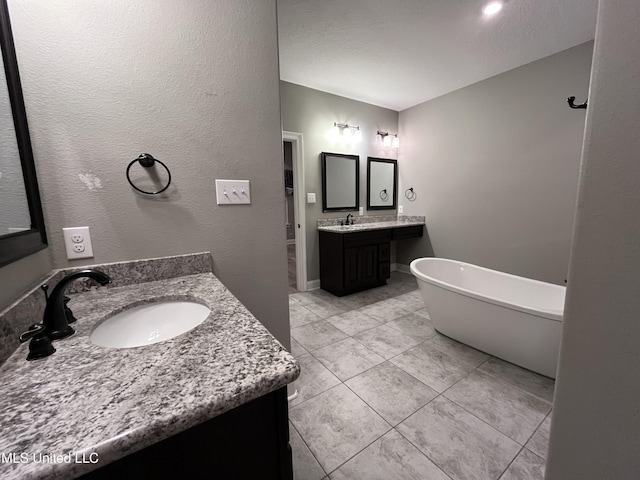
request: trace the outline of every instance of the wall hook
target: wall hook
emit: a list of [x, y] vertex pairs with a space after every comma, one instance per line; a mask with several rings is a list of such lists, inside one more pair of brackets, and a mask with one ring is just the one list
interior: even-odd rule
[[587, 108], [587, 104], [586, 100], [583, 104], [575, 105], [574, 102], [576, 97], [575, 96], [572, 96], [568, 97], [567, 101], [569, 105], [572, 109], [585, 109]]

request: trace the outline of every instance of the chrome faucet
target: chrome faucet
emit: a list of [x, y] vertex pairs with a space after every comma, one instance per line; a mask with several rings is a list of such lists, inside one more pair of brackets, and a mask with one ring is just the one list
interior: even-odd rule
[[65, 297], [64, 292], [69, 283], [79, 278], [86, 277], [91, 278], [102, 285], [108, 284], [111, 280], [109, 276], [99, 270], [93, 269], [85, 269], [80, 271], [69, 274], [60, 281], [53, 290], [46, 304], [43, 321], [44, 329], [42, 333], [49, 337], [52, 341], [68, 337], [75, 332], [73, 328], [69, 326], [69, 320], [75, 321], [70, 311], [66, 305], [69, 297]]
[[349, 222], [349, 218], [352, 217], [351, 225], [352, 224], [354, 223], [353, 216], [352, 214], [348, 214], [346, 218], [346, 222], [345, 225], [349, 225], [350, 224]]

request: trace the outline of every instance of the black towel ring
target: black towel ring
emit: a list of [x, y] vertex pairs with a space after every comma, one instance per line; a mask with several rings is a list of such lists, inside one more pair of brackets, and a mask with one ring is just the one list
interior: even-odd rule
[[385, 201], [389, 198], [388, 197], [387, 189], [383, 189], [380, 193], [379, 195], [381, 199], [381, 200]]
[[[144, 194], [152, 195], [156, 195], [162, 193], [170, 186], [172, 177], [169, 169], [166, 164], [159, 160], [154, 158], [151, 154], [143, 153], [138, 156], [137, 158], [130, 162], [126, 170], [126, 176], [128, 181], [133, 188], [138, 191]], [[153, 192], [144, 191], [132, 183], [130, 176], [130, 168], [138, 161], [142, 167], [148, 168], [152, 167], [156, 162], [160, 164], [164, 167], [167, 172], [168, 176], [168, 181], [166, 185], [161, 189], [157, 191]]]
[[412, 187], [411, 187], [405, 191], [405, 196], [408, 200], [413, 201], [416, 197], [416, 192], [414, 192], [414, 188]]

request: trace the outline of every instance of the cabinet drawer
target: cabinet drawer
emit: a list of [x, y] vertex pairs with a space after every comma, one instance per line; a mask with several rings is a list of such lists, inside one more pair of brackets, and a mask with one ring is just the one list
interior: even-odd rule
[[388, 243], [383, 243], [378, 245], [378, 257], [379, 261], [389, 261], [390, 259], [390, 243], [386, 242]]
[[392, 240], [398, 240], [417, 237], [422, 237], [423, 233], [424, 225], [416, 225], [414, 226], [394, 228], [392, 232]]
[[382, 230], [362, 232], [357, 232], [344, 234], [344, 248], [363, 246], [387, 242], [391, 239], [391, 230]]

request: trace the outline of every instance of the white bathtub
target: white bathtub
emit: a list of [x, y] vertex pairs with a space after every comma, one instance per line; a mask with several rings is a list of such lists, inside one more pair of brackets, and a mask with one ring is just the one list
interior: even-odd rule
[[435, 328], [443, 334], [492, 355], [555, 379], [561, 333], [565, 294], [565, 287], [520, 277], [457, 261], [432, 257], [415, 259], [410, 266], [411, 273], [417, 278], [422, 297]]

